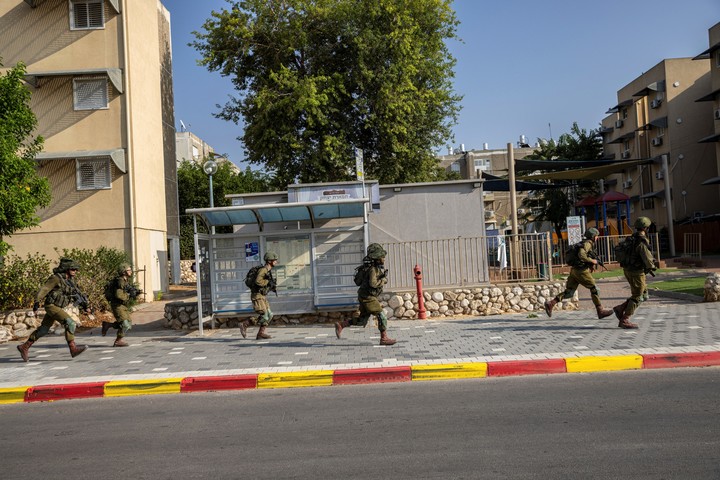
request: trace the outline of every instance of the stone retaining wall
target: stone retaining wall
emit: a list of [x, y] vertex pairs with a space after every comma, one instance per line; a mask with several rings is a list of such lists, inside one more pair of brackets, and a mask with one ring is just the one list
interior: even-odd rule
[[[33, 314], [32, 309], [6, 311], [0, 313], [0, 343], [27, 337], [35, 329], [40, 326], [45, 314], [44, 308], [37, 311], [37, 315]], [[80, 326], [82, 325], [79, 315], [79, 310], [75, 305], [70, 305], [65, 309], [73, 320]], [[64, 328], [56, 321], [51, 328], [49, 334], [64, 335]]]
[[704, 302], [715, 302], [720, 301], [720, 273], [714, 273], [709, 275], [706, 279], [704, 286]]
[[[564, 289], [564, 284], [558, 283], [534, 284], [506, 286], [493, 286], [461, 289], [425, 291], [423, 295], [428, 319], [435, 318], [453, 317], [461, 315], [482, 316], [510, 313], [536, 312], [544, 314], [543, 304]], [[418, 306], [417, 293], [384, 293], [379, 299], [389, 320], [408, 319], [417, 318]], [[172, 329], [193, 330], [198, 328], [197, 302], [173, 302], [165, 305], [165, 326]], [[309, 314], [287, 315], [276, 315], [273, 319], [274, 324], [295, 324], [330, 323], [347, 318], [359, 316], [359, 311], [324, 312]], [[219, 317], [215, 319], [216, 325], [222, 328], [235, 328], [247, 315], [234, 317]], [[578, 310], [578, 300], [574, 298], [557, 305], [555, 309]]]

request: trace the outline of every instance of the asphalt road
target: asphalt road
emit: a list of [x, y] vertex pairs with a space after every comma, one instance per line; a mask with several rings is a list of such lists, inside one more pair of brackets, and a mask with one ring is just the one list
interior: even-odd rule
[[6, 405], [0, 405], [1, 448], [0, 477], [7, 479], [103, 478], [108, 479], [236, 479], [240, 478], [447, 479], [720, 479], [720, 367], [579, 374], [330, 387], [127, 397]]

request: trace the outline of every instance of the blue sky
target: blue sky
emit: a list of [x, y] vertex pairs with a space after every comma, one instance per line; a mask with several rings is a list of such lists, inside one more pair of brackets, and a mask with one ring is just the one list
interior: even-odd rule
[[[523, 134], [531, 145], [539, 138], [555, 138], [569, 131], [574, 121], [587, 130], [598, 127], [608, 108], [617, 103], [617, 91], [665, 58], [693, 57], [708, 47], [708, 28], [720, 21], [720, 0], [607, 0], [599, 2], [576, 0], [455, 0], [453, 5], [461, 23], [458, 32], [462, 40], [449, 42], [450, 51], [457, 60], [455, 71], [455, 91], [464, 97], [452, 147], [464, 145], [467, 150], [481, 148], [485, 142], [492, 148], [505, 148], [508, 141], [515, 144]], [[176, 128], [180, 131], [180, 120], [190, 130], [243, 168], [243, 147], [237, 139], [242, 133], [242, 127], [213, 117], [217, 104], [224, 104], [234, 93], [230, 80], [197, 65], [198, 53], [186, 44], [194, 40], [192, 31], [199, 30], [212, 11], [226, 7], [225, 0], [161, 0], [171, 14]], [[437, 152], [446, 153], [447, 147], [440, 147]]]

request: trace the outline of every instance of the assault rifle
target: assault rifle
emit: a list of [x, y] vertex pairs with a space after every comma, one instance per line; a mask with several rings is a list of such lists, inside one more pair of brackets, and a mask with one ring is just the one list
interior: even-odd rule
[[277, 288], [277, 284], [276, 281], [272, 275], [271, 271], [269, 271], [265, 277], [268, 281], [268, 291], [273, 292], [278, 296]]
[[136, 299], [139, 295], [144, 293], [143, 291], [139, 289], [135, 286], [130, 284], [127, 284], [124, 288], [124, 290], [132, 300]]
[[74, 304], [87, 315], [90, 319], [94, 319], [90, 305], [88, 296], [79, 291], [76, 284], [73, 282], [69, 282], [73, 290], [71, 295], [71, 299]]
[[599, 257], [597, 253], [591, 250], [592, 251], [588, 252], [588, 257], [597, 261], [597, 265], [601, 266], [606, 272], [609, 269], [605, 266], [605, 262]]

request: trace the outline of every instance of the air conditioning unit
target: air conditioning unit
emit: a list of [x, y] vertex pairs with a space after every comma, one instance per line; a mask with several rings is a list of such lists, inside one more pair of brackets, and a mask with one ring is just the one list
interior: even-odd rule
[[486, 210], [485, 213], [485, 219], [495, 218], [495, 214], [494, 210]]
[[626, 150], [621, 153], [621, 158], [624, 159], [629, 159], [631, 154], [630, 151], [631, 150]]
[[650, 104], [650, 108], [654, 109], [659, 108], [662, 103], [662, 100], [660, 99], [654, 99], [656, 100], [652, 100]]
[[716, 109], [714, 113], [714, 117], [716, 120], [720, 120], [720, 109]]
[[662, 145], [663, 142], [662, 137], [656, 137], [652, 139], [651, 142], [653, 146], [658, 146]]
[[655, 173], [655, 175], [656, 179], [661, 180], [664, 178], [664, 174], [663, 171], [659, 171]]
[[615, 128], [622, 128], [624, 124], [624, 121], [621, 119], [620, 119], [615, 122]]
[[632, 186], [632, 180], [626, 180], [628, 181], [624, 181], [622, 184], [623, 189], [630, 189]]
[[520, 215], [524, 215], [526, 212], [527, 211], [523, 208], [519, 208], [517, 211], [518, 214]]

